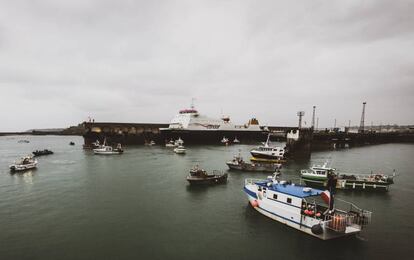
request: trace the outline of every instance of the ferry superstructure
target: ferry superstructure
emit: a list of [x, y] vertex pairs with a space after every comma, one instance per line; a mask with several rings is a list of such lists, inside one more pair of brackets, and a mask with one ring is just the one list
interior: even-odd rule
[[160, 131], [164, 139], [179, 138], [183, 139], [187, 143], [220, 143], [224, 136], [230, 140], [237, 139], [243, 142], [255, 141], [260, 140], [266, 135], [268, 131], [261, 127], [257, 119], [255, 118], [250, 119], [247, 124], [241, 125], [235, 125], [231, 123], [229, 117], [224, 117], [220, 119], [215, 119], [202, 115], [192, 106], [190, 109], [184, 109], [179, 111], [179, 112], [171, 121], [168, 128], [160, 128]]
[[327, 193], [321, 190], [310, 188], [272, 179], [262, 180], [246, 179], [245, 182], [244, 190], [252, 206], [260, 213], [272, 219], [323, 240], [331, 239], [360, 233], [364, 226], [370, 222], [371, 216], [371, 212], [359, 208], [351, 203], [343, 201], [347, 209], [338, 209], [334, 203], [333, 196], [324, 196], [329, 198], [326, 204], [319, 198]]

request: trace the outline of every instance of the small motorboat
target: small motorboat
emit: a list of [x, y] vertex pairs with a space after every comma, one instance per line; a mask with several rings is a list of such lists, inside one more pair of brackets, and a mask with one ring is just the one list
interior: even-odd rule
[[189, 174], [186, 178], [189, 183], [192, 184], [216, 184], [223, 183], [227, 182], [227, 179], [228, 175], [216, 170], [214, 170], [212, 174], [208, 174], [205, 170], [202, 169], [197, 166], [196, 166], [191, 169]]
[[229, 139], [225, 137], [223, 137], [221, 141], [222, 144], [227, 144], [225, 145], [229, 144]]
[[274, 172], [281, 168], [281, 164], [279, 163], [251, 163], [245, 162], [239, 152], [239, 155], [235, 156], [234, 157], [232, 161], [230, 161], [226, 162], [227, 166], [232, 170], [246, 171], [257, 172]]
[[174, 143], [175, 148], [176, 147], [185, 145], [184, 144], [184, 142], [179, 136], [179, 140], [178, 138]]
[[175, 147], [175, 143], [174, 140], [171, 139], [170, 141], [166, 142], [165, 147]]
[[30, 143], [30, 141], [28, 140], [19, 140], [18, 143]]
[[72, 141], [68, 144], [74, 146], [75, 144], [76, 143]]
[[99, 141], [100, 140], [96, 140], [96, 141], [91, 143], [88, 145], [89, 144], [84, 144], [83, 147], [83, 149], [92, 149], [92, 150], [100, 147], [101, 145]]
[[237, 138], [236, 136], [233, 141], [234, 145], [235, 144], [241, 143], [240, 142]]
[[14, 164], [10, 165], [9, 167], [12, 172], [23, 171], [36, 168], [38, 162], [30, 155], [20, 159], [19, 161], [15, 161]]
[[37, 150], [32, 152], [35, 157], [38, 156], [48, 155], [53, 154], [53, 151], [46, 149], [42, 150]]
[[275, 146], [271, 146], [269, 141], [270, 135], [270, 133], [267, 138], [267, 140], [263, 145], [253, 149], [250, 151], [251, 153], [254, 158], [270, 160], [283, 160], [285, 155], [285, 150], [284, 148]]
[[119, 143], [116, 148], [111, 147], [113, 146], [103, 145], [99, 148], [93, 149], [94, 154], [103, 155], [110, 155], [121, 154], [124, 152], [122, 147], [120, 143]]
[[147, 141], [146, 140], [144, 144], [147, 146], [152, 146], [156, 144], [155, 141], [152, 140], [150, 141], [149, 142]]
[[186, 148], [183, 146], [181, 145], [179, 146], [175, 148], [174, 147], [174, 152], [178, 154], [185, 154], [186, 152]]

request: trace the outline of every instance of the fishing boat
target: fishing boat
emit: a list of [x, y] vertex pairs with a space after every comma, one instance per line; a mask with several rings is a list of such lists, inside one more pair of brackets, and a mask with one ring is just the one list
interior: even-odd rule
[[29, 155], [20, 159], [19, 161], [16, 161], [11, 165], [9, 167], [12, 172], [23, 171], [36, 168], [38, 163], [33, 157]]
[[124, 151], [121, 145], [122, 144], [118, 144], [116, 148], [114, 148], [111, 146], [106, 145], [104, 141], [104, 144], [98, 148], [94, 149], [93, 150], [94, 154], [101, 155], [109, 155], [122, 154]]
[[38, 156], [48, 155], [53, 154], [53, 151], [46, 149], [42, 150], [37, 150], [32, 152], [35, 157]]
[[336, 188], [339, 189], [362, 190], [367, 190], [388, 191], [390, 185], [394, 183], [395, 171], [392, 175], [378, 174], [370, 173], [372, 174], [363, 174], [341, 173], [336, 172], [336, 169], [327, 166], [327, 163], [321, 165], [315, 165], [311, 167], [307, 170], [301, 170], [301, 177], [307, 185], [315, 187], [326, 187], [330, 175], [334, 176], [336, 183]]
[[234, 156], [233, 160], [226, 162], [227, 166], [232, 170], [246, 171], [257, 172], [274, 172], [280, 169], [282, 164], [278, 163], [253, 163], [245, 162], [239, 152], [238, 156]]
[[207, 173], [206, 171], [202, 169], [197, 166], [196, 166], [191, 169], [189, 174], [186, 178], [189, 183], [192, 184], [214, 184], [225, 183], [227, 180], [228, 175], [216, 170], [214, 170], [212, 174]]
[[285, 149], [281, 147], [273, 146], [270, 145], [270, 140], [269, 142], [270, 135], [271, 134], [269, 134], [265, 143], [264, 144], [253, 149], [250, 152], [253, 157], [254, 158], [258, 159], [271, 160], [279, 160], [279, 161], [284, 159]]
[[[372, 212], [361, 209], [352, 203], [347, 202], [339, 199], [334, 200], [334, 196], [329, 194], [329, 192], [304, 186], [297, 185], [293, 183], [270, 178], [265, 180], [249, 179], [245, 180], [244, 190], [252, 207], [262, 214], [281, 223], [323, 240], [327, 240], [356, 234], [360, 233], [363, 229], [370, 221]], [[343, 204], [343, 207], [338, 206]]]
[[181, 145], [179, 146], [175, 148], [174, 147], [174, 152], [178, 154], [185, 154], [186, 152], [186, 148], [183, 146]]

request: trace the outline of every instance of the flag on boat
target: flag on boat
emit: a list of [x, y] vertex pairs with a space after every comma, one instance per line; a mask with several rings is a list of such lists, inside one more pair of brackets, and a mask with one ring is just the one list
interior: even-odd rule
[[331, 194], [330, 193], [328, 190], [326, 190], [322, 192], [321, 195], [321, 196], [325, 203], [329, 205], [330, 203]]

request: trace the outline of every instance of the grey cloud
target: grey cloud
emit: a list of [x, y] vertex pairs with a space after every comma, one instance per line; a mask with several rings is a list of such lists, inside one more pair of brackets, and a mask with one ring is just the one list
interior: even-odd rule
[[[243, 123], [251, 116], [257, 116], [262, 123], [277, 125], [296, 125], [296, 110], [305, 110], [308, 123], [312, 107], [316, 104], [321, 126], [331, 126], [335, 118], [340, 122], [359, 122], [362, 101], [368, 101], [367, 120], [377, 122], [413, 123], [410, 111], [414, 107], [413, 78], [414, 53], [410, 51], [414, 43], [413, 13], [414, 5], [408, 1], [167, 1], [98, 0], [90, 1], [57, 1], [53, 0], [21, 1], [0, 2], [0, 109], [13, 112], [0, 114], [0, 131], [63, 126], [77, 123], [91, 116], [103, 121], [168, 122], [178, 109], [189, 105], [193, 96], [197, 99], [196, 104], [200, 111], [211, 116], [220, 116], [221, 112], [228, 114], [238, 123]], [[27, 115], [33, 105], [48, 113], [37, 113], [25, 122], [18, 122], [13, 118]], [[20, 100], [18, 106], [13, 100]]]

